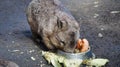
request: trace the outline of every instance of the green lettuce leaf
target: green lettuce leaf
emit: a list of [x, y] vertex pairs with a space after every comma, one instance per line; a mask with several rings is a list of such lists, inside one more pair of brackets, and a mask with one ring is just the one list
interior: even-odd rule
[[98, 58], [94, 59], [83, 60], [81, 59], [68, 59], [63, 56], [59, 55], [56, 54], [48, 51], [49, 52], [45, 51], [42, 51], [42, 54], [46, 60], [47, 60], [50, 65], [50, 63], [55, 67], [62, 67], [61, 63], [62, 65], [63, 63], [64, 67], [80, 67], [81, 64], [86, 64], [88, 66], [93, 67], [91, 66], [99, 67], [103, 66], [108, 62], [110, 61], [107, 59]]
[[84, 64], [91, 66], [99, 67], [103, 66], [108, 62], [110, 61], [108, 59], [96, 58], [97, 59], [93, 59], [84, 61]]

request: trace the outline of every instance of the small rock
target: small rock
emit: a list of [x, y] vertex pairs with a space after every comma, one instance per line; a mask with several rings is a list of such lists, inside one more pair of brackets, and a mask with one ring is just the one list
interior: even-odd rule
[[94, 7], [98, 7], [98, 5], [94, 5]]
[[95, 13], [93, 17], [96, 18], [100, 15]]
[[120, 11], [112, 11], [109, 13], [115, 14], [116, 13], [120, 13]]
[[15, 41], [12, 41], [12, 43], [15, 43]]
[[23, 54], [25, 52], [20, 52], [20, 54]]
[[11, 52], [17, 52], [21, 50], [19, 50], [14, 50]]
[[104, 29], [105, 28], [101, 28], [102, 32]]
[[31, 53], [35, 51], [36, 50], [30, 50], [29, 52]]
[[34, 61], [37, 60], [33, 57], [30, 58]]
[[100, 2], [96, 1], [95, 0], [94, 4], [98, 4]]
[[40, 67], [42, 67], [46, 64], [41, 64]]
[[102, 37], [104, 36], [100, 33], [99, 32], [98, 37], [102, 38], [100, 37]]
[[43, 67], [43, 65], [40, 65], [40, 67]]
[[41, 64], [44, 66], [46, 64]]
[[7, 34], [11, 35], [13, 33], [10, 32]]
[[80, 21], [82, 18], [79, 18]]
[[40, 61], [40, 63], [43, 63], [43, 61]]
[[10, 52], [9, 48], [8, 51]]
[[39, 57], [37, 54], [36, 57]]

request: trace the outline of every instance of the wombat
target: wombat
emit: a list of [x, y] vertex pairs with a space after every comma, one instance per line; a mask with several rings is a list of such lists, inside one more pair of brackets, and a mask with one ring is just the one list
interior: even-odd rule
[[58, 49], [62, 50], [66, 52], [73, 52], [76, 46], [76, 43], [79, 38], [79, 31], [80, 27], [78, 23], [75, 19], [71, 14], [64, 6], [59, 0], [32, 0], [28, 6], [27, 9], [27, 16], [28, 22], [30, 26], [32, 33], [35, 38], [38, 38], [38, 36], [42, 38], [42, 40], [45, 44], [45, 46], [49, 49]]

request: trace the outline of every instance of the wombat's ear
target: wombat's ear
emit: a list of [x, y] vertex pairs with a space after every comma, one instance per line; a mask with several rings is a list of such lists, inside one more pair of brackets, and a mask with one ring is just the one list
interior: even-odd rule
[[58, 19], [57, 20], [57, 25], [59, 29], [63, 30], [67, 29], [68, 25], [67, 27], [68, 23], [66, 21], [62, 21]]

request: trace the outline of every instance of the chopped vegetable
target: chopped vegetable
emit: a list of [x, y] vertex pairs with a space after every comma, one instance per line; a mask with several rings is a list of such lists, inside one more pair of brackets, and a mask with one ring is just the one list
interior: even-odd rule
[[79, 49], [81, 49], [81, 39], [79, 39], [77, 43], [77, 44], [76, 48]]
[[64, 63], [64, 67], [80, 67], [80, 63], [81, 64], [83, 60], [77, 59], [65, 59], [63, 63]]
[[89, 44], [87, 40], [88, 39], [83, 39], [82, 42], [82, 49], [79, 51], [83, 52], [87, 51], [89, 48]]
[[[49, 52], [42, 51], [42, 54], [48, 62], [50, 64], [51, 62], [53, 66], [56, 67], [61, 67], [61, 66], [58, 62], [58, 56], [56, 54]], [[62, 62], [62, 61], [61, 60], [61, 62]]]
[[104, 66], [108, 61], [109, 63], [109, 60], [107, 59], [98, 58], [96, 59], [92, 59], [84, 61], [84, 64], [91, 66], [100, 67]]
[[79, 49], [79, 52], [84, 52], [88, 50], [89, 48], [89, 41], [88, 43], [87, 39], [81, 39], [83, 40], [79, 39], [76, 47], [75, 52], [78, 52]]

